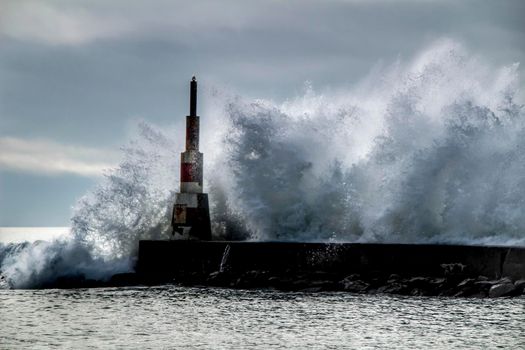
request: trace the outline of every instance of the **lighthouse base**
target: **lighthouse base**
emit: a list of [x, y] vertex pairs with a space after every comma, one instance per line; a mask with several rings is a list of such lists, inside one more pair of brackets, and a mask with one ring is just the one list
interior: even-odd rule
[[173, 238], [180, 239], [211, 240], [211, 228], [209, 210], [208, 195], [205, 193], [178, 193], [176, 196], [176, 200], [173, 209], [172, 220], [173, 234]]

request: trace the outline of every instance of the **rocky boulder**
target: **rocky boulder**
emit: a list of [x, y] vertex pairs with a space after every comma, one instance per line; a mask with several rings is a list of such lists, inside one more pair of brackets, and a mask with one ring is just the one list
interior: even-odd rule
[[514, 293], [516, 289], [515, 285], [511, 282], [510, 282], [504, 281], [506, 282], [496, 284], [492, 286], [489, 290], [488, 296], [493, 298], [498, 297], [508, 296], [513, 294]]
[[361, 280], [355, 279], [354, 280], [354, 276], [349, 276], [340, 281], [340, 285], [344, 291], [356, 293], [365, 293], [369, 288], [369, 284]]
[[516, 293], [519, 294], [525, 294], [525, 279], [521, 279], [514, 282], [514, 285], [516, 289]]

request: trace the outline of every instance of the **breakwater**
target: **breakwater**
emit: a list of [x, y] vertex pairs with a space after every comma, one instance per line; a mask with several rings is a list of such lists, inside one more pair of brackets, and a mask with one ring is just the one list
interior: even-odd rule
[[449, 245], [371, 244], [339, 243], [260, 242], [196, 241], [164, 241], [140, 240], [137, 270], [140, 281], [147, 283], [172, 282], [190, 285], [205, 285], [241, 288], [264, 288], [268, 287], [286, 290], [320, 291], [325, 290], [344, 290], [352, 292], [422, 295], [473, 296], [501, 296], [522, 294], [525, 283], [525, 248]]

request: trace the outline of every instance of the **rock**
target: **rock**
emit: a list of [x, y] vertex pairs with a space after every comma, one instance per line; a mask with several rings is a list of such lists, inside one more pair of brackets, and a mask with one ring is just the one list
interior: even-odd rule
[[497, 284], [512, 283], [514, 282], [508, 277], [504, 277], [497, 281], [499, 283]]
[[323, 290], [332, 290], [337, 289], [337, 283], [332, 280], [315, 280], [310, 282], [310, 286], [313, 288], [320, 288]]
[[429, 281], [431, 285], [435, 288], [437, 287], [441, 287], [445, 285], [447, 281], [445, 278], [434, 278]]
[[466, 265], [459, 263], [450, 263], [448, 264], [441, 264], [440, 266], [443, 270], [444, 275], [447, 276], [453, 276], [462, 274], [466, 267]]
[[297, 284], [294, 283], [298, 280], [293, 280], [288, 278], [275, 276], [273, 276], [268, 278], [268, 283], [269, 287], [275, 288], [281, 290], [286, 290], [290, 291], [297, 290], [307, 287], [305, 285], [301, 286]]
[[369, 285], [370, 288], [377, 288], [385, 284], [384, 278], [376, 277], [375, 277], [366, 281]]
[[388, 284], [392, 284], [401, 281], [401, 277], [399, 275], [395, 274], [391, 274], [387, 279], [386, 283]]
[[478, 297], [485, 296], [490, 286], [484, 286], [480, 284], [484, 283], [488, 285], [486, 281], [478, 281], [472, 278], [467, 278], [460, 282], [455, 288], [456, 292], [453, 296], [460, 297]]
[[360, 280], [350, 280], [346, 278], [339, 282], [341, 286], [344, 291], [356, 293], [365, 293], [369, 287], [369, 284]]
[[417, 288], [415, 288], [411, 290], [410, 295], [413, 296], [425, 296], [427, 294], [424, 290]]
[[484, 281], [478, 281], [474, 282], [474, 286], [479, 290], [477, 291], [488, 292], [493, 285], [497, 284], [497, 282], [496, 281], [492, 281], [486, 280]]
[[511, 283], [500, 283], [492, 286], [489, 291], [488, 296], [491, 297], [501, 297], [511, 295], [516, 289], [516, 287]]
[[354, 274], [356, 273], [349, 275], [344, 278], [343, 280], [352, 281], [360, 280], [361, 278], [362, 277], [358, 274]]
[[414, 277], [405, 281], [405, 283], [410, 290], [409, 295], [419, 296], [424, 295], [428, 295], [435, 294], [431, 285], [430, 284], [430, 279], [426, 277]]
[[457, 292], [457, 289], [455, 295], [453, 292], [452, 296], [457, 297], [470, 297], [478, 293], [473, 289], [462, 289], [458, 291]]
[[514, 285], [516, 289], [517, 294], [524, 293], [525, 291], [525, 279], [521, 279], [514, 282]]
[[268, 278], [268, 282], [271, 284], [272, 283], [277, 283], [280, 279], [280, 278], [276, 276], [272, 276]]
[[231, 279], [226, 272], [216, 271], [209, 274], [206, 280], [206, 284], [213, 286], [227, 286], [231, 280]]
[[376, 291], [378, 293], [392, 294], [407, 295], [410, 293], [410, 288], [404, 284], [395, 282], [390, 284], [379, 287]]
[[475, 282], [475, 280], [471, 278], [467, 278], [458, 284], [457, 287], [460, 288], [464, 289], [465, 288], [469, 288], [473, 286]]
[[428, 285], [425, 286], [425, 295], [428, 296], [438, 296], [447, 286], [447, 279], [443, 278], [432, 278], [428, 280]]
[[215, 279], [219, 277], [219, 276], [223, 274], [219, 271], [215, 271], [215, 272], [210, 273], [208, 277], [208, 279]]
[[439, 291], [438, 296], [444, 296], [448, 297], [453, 296], [457, 293], [454, 288], [446, 288]]
[[311, 284], [309, 280], [305, 279], [300, 279], [296, 280], [292, 280], [291, 283], [291, 289], [294, 290], [301, 290], [312, 287], [311, 286]]
[[429, 278], [423, 277], [414, 277], [409, 279], [405, 282], [411, 287], [414, 288], [423, 288], [427, 287], [430, 283], [430, 282]]
[[266, 287], [268, 284], [268, 272], [256, 270], [251, 270], [253, 271], [248, 271], [244, 273], [236, 280], [235, 285], [236, 288], [242, 288], [249, 289], [253, 288]]
[[391, 274], [388, 278], [388, 280], [396, 280], [396, 281], [401, 279], [400, 275], [396, 274]]

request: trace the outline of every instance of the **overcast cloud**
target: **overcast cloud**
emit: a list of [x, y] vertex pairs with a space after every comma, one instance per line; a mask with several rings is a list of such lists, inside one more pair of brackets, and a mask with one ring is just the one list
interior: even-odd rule
[[[168, 125], [186, 114], [186, 92], [188, 79], [193, 73], [208, 86], [224, 87], [249, 97], [284, 100], [295, 95], [307, 80], [317, 89], [335, 89], [352, 85], [368, 74], [373, 67], [411, 56], [432, 42], [444, 37], [461, 42], [469, 50], [497, 66], [525, 61], [525, 2], [520, 0], [501, 1], [323, 0], [258, 1], [228, 0], [222, 1], [44, 0], [0, 0], [0, 202], [12, 212], [33, 212], [22, 216], [26, 222], [18, 222], [0, 211], [0, 225], [68, 225], [69, 209], [62, 204], [81, 195], [92, 182], [79, 181], [77, 177], [97, 177], [103, 168], [115, 162], [113, 154], [126, 139], [135, 119], [142, 118], [160, 125]], [[70, 191], [62, 202], [36, 210], [31, 204], [31, 197], [58, 191]], [[23, 171], [28, 177], [22, 184], [19, 175]], [[54, 182], [49, 176], [61, 176], [61, 182]]]
[[90, 177], [103, 175], [104, 171], [116, 166], [118, 158], [118, 153], [114, 151], [110, 151], [102, 149], [66, 145], [47, 140], [27, 140], [10, 137], [0, 137], [0, 167], [7, 170], [21, 171], [45, 175], [71, 174]]

